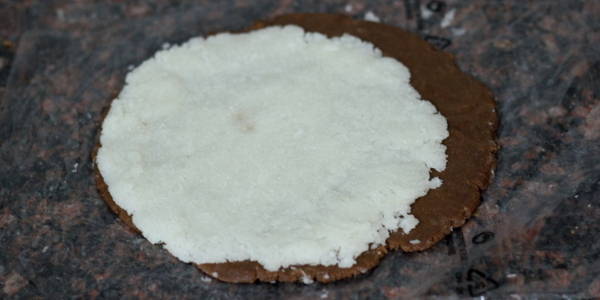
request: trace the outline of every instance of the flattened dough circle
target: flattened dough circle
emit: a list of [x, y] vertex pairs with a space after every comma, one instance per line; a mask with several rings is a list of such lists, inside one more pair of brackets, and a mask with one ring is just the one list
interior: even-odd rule
[[[408, 235], [396, 231], [388, 240], [387, 245], [366, 252], [357, 259], [357, 264], [349, 268], [341, 268], [333, 266], [295, 266], [275, 272], [267, 271], [258, 264], [250, 261], [199, 265], [202, 270], [217, 277], [222, 280], [234, 282], [251, 282], [255, 280], [270, 281], [274, 280], [287, 281], [314, 279], [325, 282], [339, 279], [364, 272], [377, 264], [388, 248], [401, 248], [407, 251], [421, 250], [427, 248], [449, 232], [452, 226], [460, 226], [475, 208], [479, 201], [479, 190], [485, 187], [489, 179], [489, 172], [494, 163], [496, 117], [493, 100], [488, 90], [482, 85], [463, 73], [458, 69], [449, 55], [434, 50], [426, 43], [413, 35], [392, 27], [369, 22], [355, 21], [346, 17], [326, 15], [287, 15], [268, 22], [259, 23], [252, 29], [256, 29], [271, 25], [296, 24], [310, 31], [321, 32], [330, 36], [338, 36], [343, 33], [349, 33], [371, 42], [383, 51], [384, 55], [394, 57], [409, 67], [412, 74], [411, 83], [420, 93], [424, 99], [431, 100], [448, 119], [450, 136], [445, 142], [448, 147], [448, 165], [445, 171], [434, 176], [440, 176], [444, 181], [443, 187], [431, 191], [413, 205], [413, 211], [422, 222]], [[129, 224], [133, 226], [131, 220], [123, 210], [113, 202], [99, 173], [99, 188], [112, 208]]]

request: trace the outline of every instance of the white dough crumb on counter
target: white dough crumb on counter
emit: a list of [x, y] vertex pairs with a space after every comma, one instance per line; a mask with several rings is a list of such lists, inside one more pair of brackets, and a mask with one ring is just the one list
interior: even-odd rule
[[344, 6], [344, 11], [347, 13], [351, 13], [353, 9], [353, 5], [349, 3]]
[[368, 11], [365, 13], [364, 20], [374, 22], [379, 22], [382, 20], [376, 14], [371, 11]]
[[427, 8], [426, 5], [421, 5], [420, 9], [421, 15], [423, 19], [429, 19], [434, 13], [434, 12]]
[[301, 277], [301, 282], [304, 284], [313, 284], [314, 282], [314, 281], [311, 277], [306, 274], [303, 274]]
[[269, 272], [295, 265], [315, 265], [351, 267], [361, 253], [385, 243], [391, 231], [410, 232], [420, 222], [410, 213], [413, 202], [442, 184], [441, 179], [429, 176], [432, 170], [443, 171], [446, 167], [446, 147], [441, 143], [448, 135], [446, 119], [410, 85], [410, 72], [401, 62], [385, 56], [371, 44], [349, 35], [333, 38], [317, 33], [308, 33], [296, 26], [276, 26], [241, 34], [223, 33], [168, 47], [138, 66], [127, 75], [125, 87], [114, 101], [103, 123], [96, 163], [115, 203], [132, 215], [132, 221], [150, 243], [164, 242], [164, 248], [182, 261], [200, 264], [250, 260], [258, 262]]

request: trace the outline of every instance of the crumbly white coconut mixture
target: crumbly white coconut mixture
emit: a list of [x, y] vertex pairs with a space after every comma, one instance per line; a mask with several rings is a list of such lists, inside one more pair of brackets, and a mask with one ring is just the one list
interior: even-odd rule
[[371, 44], [348, 35], [332, 39], [317, 33], [307, 33], [297, 26], [273, 27], [242, 34], [225, 33], [205, 38], [195, 38], [181, 45], [162, 50], [129, 73], [123, 90], [113, 103], [103, 125], [97, 164], [115, 202], [133, 216], [133, 221], [151, 243], [160, 243], [181, 261], [199, 263], [255, 260], [271, 271], [295, 264], [311, 264], [352, 266], [357, 256], [373, 245], [384, 244], [391, 230], [411, 231], [419, 222], [409, 211], [414, 200], [442, 184], [438, 178], [430, 178], [430, 169], [444, 170], [446, 163], [445, 146], [441, 143], [448, 135], [446, 120], [429, 101], [423, 101], [409, 82], [410, 71], [398, 61], [385, 57]]

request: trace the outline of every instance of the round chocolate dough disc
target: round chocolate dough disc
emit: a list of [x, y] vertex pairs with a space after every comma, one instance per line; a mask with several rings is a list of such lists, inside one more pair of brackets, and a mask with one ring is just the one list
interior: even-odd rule
[[[407, 235], [400, 230], [391, 234], [385, 245], [365, 252], [358, 257], [355, 265], [350, 267], [299, 265], [272, 272], [266, 270], [258, 263], [249, 261], [207, 264], [198, 264], [198, 268], [213, 277], [226, 282], [253, 282], [258, 281], [271, 282], [275, 281], [288, 282], [301, 281], [306, 283], [314, 281], [329, 282], [362, 274], [375, 267], [389, 250], [398, 249], [409, 252], [427, 249], [451, 232], [452, 228], [463, 225], [480, 203], [480, 193], [489, 183], [491, 172], [495, 165], [495, 154], [498, 148], [495, 137], [498, 122], [493, 95], [484, 85], [459, 69], [451, 55], [437, 50], [417, 36], [395, 27], [373, 22], [354, 20], [347, 16], [324, 14], [290, 14], [259, 22], [246, 31], [250, 31], [274, 25], [297, 25], [310, 32], [318, 32], [331, 37], [349, 34], [371, 43], [381, 50], [384, 56], [395, 58], [409, 68], [411, 75], [411, 85], [420, 93], [421, 97], [433, 103], [441, 114], [447, 118], [449, 137], [443, 142], [447, 147], [447, 166], [443, 172], [432, 171], [432, 175], [444, 180], [442, 186], [431, 190], [412, 205], [412, 214], [421, 222]], [[128, 214], [113, 201], [100, 173], [96, 171], [98, 190], [109, 206], [132, 230], [139, 232]]]

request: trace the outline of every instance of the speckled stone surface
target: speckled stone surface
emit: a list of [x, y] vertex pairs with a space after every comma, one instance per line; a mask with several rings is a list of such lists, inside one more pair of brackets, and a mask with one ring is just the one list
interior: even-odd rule
[[[437, 1], [419, 0], [391, 1], [200, 1], [183, 4], [162, 0], [144, 1], [16, 1], [0, 1], [0, 120], [0, 298], [170, 298], [261, 299], [280, 298], [307, 299], [395, 299], [420, 296], [507, 298], [512, 295], [524, 298], [600, 297], [600, 26], [600, 1], [485, 1]], [[243, 29], [254, 21], [288, 12], [323, 12], [348, 14], [361, 19], [370, 10], [384, 22], [417, 32], [433, 44], [455, 55], [461, 68], [487, 84], [496, 95], [501, 122], [498, 139], [502, 147], [494, 180], [484, 195], [482, 205], [466, 225], [426, 252], [407, 254], [394, 251], [374, 271], [357, 278], [329, 284], [227, 284], [211, 280], [190, 265], [179, 262], [163, 250], [130, 231], [110, 212], [96, 191], [90, 157], [103, 113], [120, 88], [127, 69], [140, 63], [167, 42], [175, 43], [209, 32]]]

